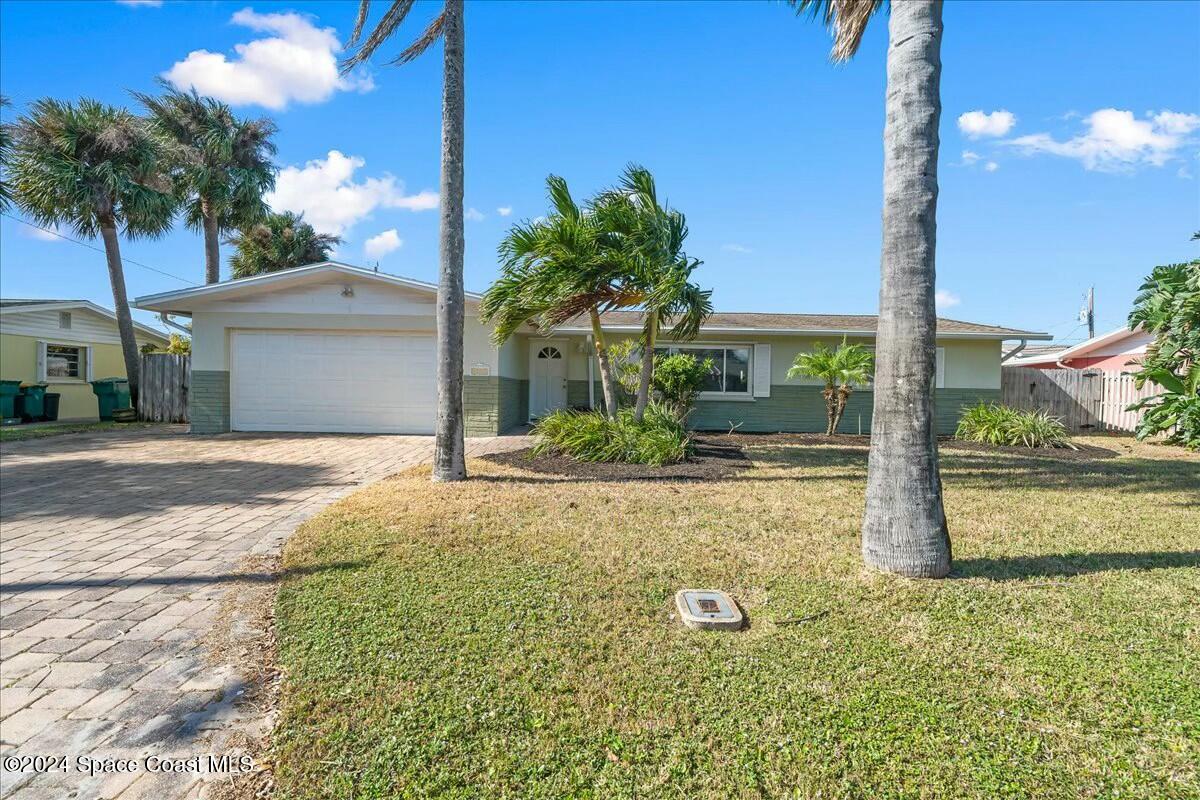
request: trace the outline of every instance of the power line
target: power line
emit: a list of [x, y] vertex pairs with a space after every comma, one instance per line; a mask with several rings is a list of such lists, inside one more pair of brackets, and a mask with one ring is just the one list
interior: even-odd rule
[[[57, 231], [43, 227], [7, 213], [3, 213], [4, 216], [25, 225], [100, 253], [105, 253], [104, 250], [87, 243], [62, 234]], [[200, 285], [195, 282], [150, 265], [122, 256], [122, 262], [131, 264], [194, 286]]]

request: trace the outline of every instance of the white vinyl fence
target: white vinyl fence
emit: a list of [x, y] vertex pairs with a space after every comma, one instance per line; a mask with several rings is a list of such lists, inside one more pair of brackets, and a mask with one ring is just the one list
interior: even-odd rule
[[1002, 403], [1022, 409], [1041, 410], [1061, 419], [1071, 432], [1102, 431], [1134, 431], [1141, 414], [1125, 410], [1129, 405], [1160, 392], [1160, 388], [1148, 383], [1140, 390], [1135, 388], [1133, 376], [1124, 373], [1084, 369], [1061, 369], [1045, 370], [1006, 366], [1002, 370]]

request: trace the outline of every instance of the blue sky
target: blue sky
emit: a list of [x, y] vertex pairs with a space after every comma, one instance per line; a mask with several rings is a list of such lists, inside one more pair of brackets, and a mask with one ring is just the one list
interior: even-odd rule
[[[552, 172], [565, 176], [578, 197], [602, 188], [631, 160], [650, 166], [670, 203], [689, 215], [688, 251], [705, 262], [696, 275], [721, 310], [870, 313], [877, 310], [886, 19], [877, 17], [853, 63], [830, 65], [828, 32], [773, 2], [574, 3], [474, 2], [467, 7], [467, 206], [466, 287], [482, 292], [496, 274], [495, 246], [512, 222], [544, 213], [544, 177]], [[944, 316], [1043, 330], [1077, 341], [1081, 293], [1095, 284], [1099, 330], [1120, 325], [1142, 277], [1156, 264], [1196, 257], [1190, 236], [1200, 221], [1200, 2], [949, 2], [944, 13], [938, 280]], [[378, 64], [342, 81], [330, 67], [356, 13], [354, 2], [196, 2], [0, 2], [0, 89], [20, 111], [38, 97], [91, 98], [129, 104], [128, 90], [151, 90], [158, 74], [224, 96], [244, 115], [271, 115], [278, 124], [279, 207], [305, 208], [309, 219], [345, 237], [339, 259], [429, 281], [436, 277], [440, 49], [401, 69]], [[102, 255], [74, 243], [45, 240], [17, 221], [0, 219], [0, 289], [6, 297], [71, 296], [112, 306]], [[204, 271], [201, 238], [181, 226], [164, 240], [124, 242], [125, 257], [198, 284]], [[125, 269], [131, 297], [180, 287], [186, 283], [129, 262]], [[415, 37], [437, 7], [426, 2], [403, 32]]]

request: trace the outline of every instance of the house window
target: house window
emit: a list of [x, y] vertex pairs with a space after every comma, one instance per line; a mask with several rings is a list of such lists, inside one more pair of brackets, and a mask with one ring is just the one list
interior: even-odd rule
[[55, 378], [80, 379], [86, 375], [86, 351], [84, 347], [46, 344], [45, 369], [46, 378], [50, 379]]
[[537, 355], [537, 358], [542, 359], [561, 359], [562, 357], [561, 352], [557, 347], [548, 346], [540, 349]]
[[59, 313], [59, 328], [65, 330], [70, 330], [72, 326], [72, 316], [70, 311], [63, 311]]
[[751, 349], [747, 346], [675, 345], [667, 347], [656, 348], [657, 354], [671, 354], [684, 353], [692, 356], [698, 361], [702, 362], [710, 358], [714, 366], [701, 390], [703, 395], [749, 396], [751, 389]]

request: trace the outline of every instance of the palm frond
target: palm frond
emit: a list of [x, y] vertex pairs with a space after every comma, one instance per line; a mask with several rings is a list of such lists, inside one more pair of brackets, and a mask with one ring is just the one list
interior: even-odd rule
[[349, 49], [355, 45], [361, 37], [369, 15], [371, 0], [360, 0], [359, 7], [355, 23], [350, 37], [344, 44], [343, 49]]
[[834, 61], [847, 61], [855, 55], [860, 45], [870, 19], [883, 5], [883, 0], [787, 0], [789, 6], [799, 15], [808, 15], [822, 22], [833, 33], [834, 41], [831, 57]]
[[391, 65], [399, 65], [408, 63], [423, 54], [442, 34], [446, 19], [446, 14], [444, 10], [433, 20], [422, 34], [407, 48], [388, 64]]
[[[415, 0], [395, 0], [368, 37], [356, 51], [347, 58], [341, 61], [340, 70], [343, 75], [347, 74], [355, 67], [367, 61], [383, 43], [387, 41], [403, 22], [414, 5]], [[360, 5], [360, 16], [363, 11]]]

